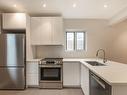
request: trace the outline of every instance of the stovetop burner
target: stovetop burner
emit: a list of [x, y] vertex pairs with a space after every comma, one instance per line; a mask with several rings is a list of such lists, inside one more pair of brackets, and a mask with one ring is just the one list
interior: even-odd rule
[[54, 64], [56, 62], [52, 61], [46, 61], [46, 64]]
[[41, 64], [62, 64], [63, 62], [63, 58], [45, 58], [41, 60]]

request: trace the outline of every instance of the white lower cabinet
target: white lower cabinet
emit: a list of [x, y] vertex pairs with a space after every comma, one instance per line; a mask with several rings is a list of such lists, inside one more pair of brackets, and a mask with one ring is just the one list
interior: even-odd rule
[[39, 84], [39, 78], [38, 65], [38, 61], [28, 61], [26, 64], [26, 85], [29, 87], [37, 87]]
[[89, 95], [89, 69], [82, 64], [81, 65], [81, 87], [83, 91], [83, 92], [85, 95]]
[[64, 62], [63, 65], [63, 83], [64, 87], [80, 87], [80, 67], [81, 69], [80, 63], [76, 63], [72, 62], [71, 63], [67, 62]]
[[[63, 86], [66, 87], [80, 87], [80, 85], [85, 95], [89, 95], [89, 69], [82, 64], [81, 64], [77, 62], [64, 62], [63, 65]], [[29, 87], [38, 87], [39, 85], [39, 72], [38, 65], [39, 65], [38, 61], [28, 61], [26, 64], [26, 85]]]

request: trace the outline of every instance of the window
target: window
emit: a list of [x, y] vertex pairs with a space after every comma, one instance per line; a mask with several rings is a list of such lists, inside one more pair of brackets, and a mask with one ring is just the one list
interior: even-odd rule
[[69, 33], [68, 31], [67, 36], [67, 40], [66, 47], [67, 45], [67, 50], [74, 50], [74, 33], [69, 32], [71, 33]]
[[85, 50], [85, 32], [83, 31], [79, 32], [81, 31], [77, 32], [79, 31], [67, 31], [66, 34], [66, 50], [70, 51], [79, 50]]

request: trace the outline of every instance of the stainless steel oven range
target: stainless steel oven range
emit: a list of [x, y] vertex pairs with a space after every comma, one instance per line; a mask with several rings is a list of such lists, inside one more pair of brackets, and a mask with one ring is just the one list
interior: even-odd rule
[[39, 87], [42, 88], [59, 88], [59, 89], [63, 88], [63, 58], [44, 58], [46, 59], [42, 59], [39, 65], [39, 74], [40, 72], [39, 77], [40, 80], [39, 81]]

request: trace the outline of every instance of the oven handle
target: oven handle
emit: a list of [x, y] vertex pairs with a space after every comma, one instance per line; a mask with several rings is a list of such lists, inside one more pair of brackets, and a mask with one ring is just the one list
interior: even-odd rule
[[98, 77], [93, 74], [91, 74], [91, 77], [95, 79], [97, 83], [101, 85], [105, 90], [106, 88], [105, 84], [101, 81], [100, 81]]
[[40, 69], [41, 67], [45, 68], [43, 67], [47, 68], [45, 67], [49, 68], [48, 67], [54, 68], [58, 67], [61, 68], [63, 66], [59, 65], [39, 65]]

